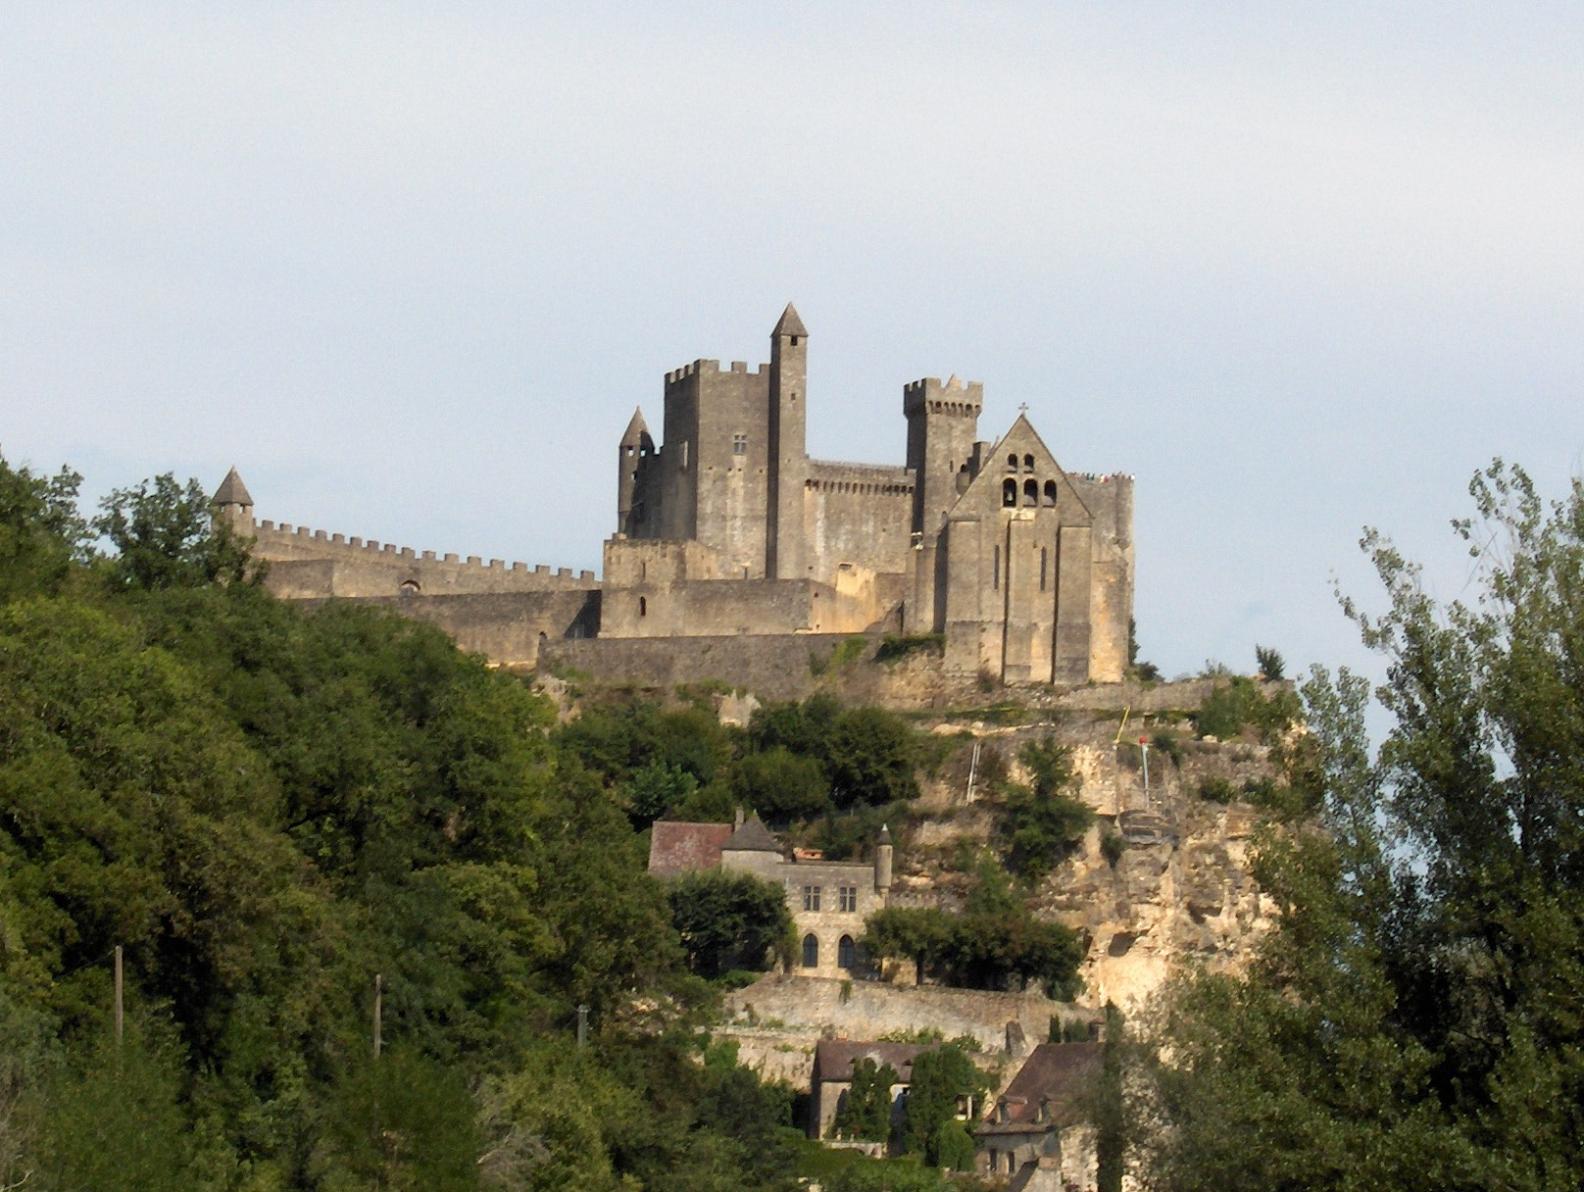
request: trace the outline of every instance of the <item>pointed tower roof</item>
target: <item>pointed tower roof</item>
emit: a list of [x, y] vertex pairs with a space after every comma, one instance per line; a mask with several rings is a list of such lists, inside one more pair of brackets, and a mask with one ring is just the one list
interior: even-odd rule
[[214, 505], [239, 505], [252, 507], [254, 502], [234, 465], [228, 472], [212, 498]]
[[742, 851], [767, 851], [781, 853], [781, 844], [756, 814], [752, 814], [741, 827], [737, 828], [723, 846], [723, 850]]
[[789, 302], [782, 314], [772, 333], [774, 337], [797, 335], [805, 338], [808, 333], [793, 304]]
[[638, 443], [645, 437], [649, 437], [649, 431], [641, 411], [641, 407], [635, 407], [634, 413], [621, 439], [621, 443]]

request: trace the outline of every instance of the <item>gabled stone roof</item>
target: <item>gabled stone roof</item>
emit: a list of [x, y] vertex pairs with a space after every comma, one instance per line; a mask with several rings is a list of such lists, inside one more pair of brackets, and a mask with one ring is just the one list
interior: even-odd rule
[[722, 848], [734, 831], [730, 823], [702, 823], [671, 821], [657, 821], [652, 824], [648, 873], [660, 877], [674, 876], [683, 873], [714, 868], [720, 865]]
[[[993, 1110], [990, 1118], [977, 1126], [978, 1134], [1026, 1133], [1071, 1123], [1081, 1115], [1083, 1098], [1100, 1069], [1103, 1044], [1091, 1043], [1045, 1043], [1035, 1048], [996, 1104], [1006, 1104], [1008, 1121], [1000, 1121], [999, 1109]], [[1042, 1102], [1048, 1102], [1050, 1116], [1047, 1122], [1038, 1121]]]
[[733, 832], [723, 847], [727, 851], [769, 851], [779, 854], [783, 851], [781, 843], [768, 829], [756, 814], [750, 816], [744, 824]]
[[252, 506], [254, 502], [234, 465], [228, 472], [212, 498], [212, 502], [217, 505], [225, 505], [234, 504], [246, 506]]
[[793, 304], [789, 302], [772, 332], [773, 336], [792, 335], [806, 337], [808, 333]]
[[898, 1074], [899, 1083], [910, 1083], [913, 1061], [920, 1054], [939, 1045], [869, 1041], [823, 1040], [817, 1041], [814, 1064], [814, 1077], [817, 1082], [834, 1081], [851, 1082], [854, 1065], [864, 1059], [872, 1059], [878, 1067], [888, 1063]]

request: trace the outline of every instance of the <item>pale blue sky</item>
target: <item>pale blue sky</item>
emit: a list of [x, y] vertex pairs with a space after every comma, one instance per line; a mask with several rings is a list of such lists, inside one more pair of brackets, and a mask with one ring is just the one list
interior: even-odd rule
[[901, 462], [903, 382], [955, 372], [986, 383], [983, 438], [999, 437], [1022, 403], [1066, 467], [1137, 475], [1138, 619], [1145, 654], [1176, 673], [1215, 658], [1250, 667], [1254, 641], [1276, 644], [1294, 664], [1359, 659], [1330, 582], [1372, 594], [1354, 543], [1365, 522], [1391, 531], [1443, 596], [1464, 591], [1468, 564], [1446, 531], [1472, 471], [1496, 453], [1521, 461], [1555, 494], [1584, 460], [1584, 5], [1247, 5], [102, 4], [16, 3], [0, 8], [0, 440], [11, 461], [78, 467], [93, 494], [165, 469], [213, 483], [238, 464], [263, 516], [419, 547], [593, 569], [614, 522], [615, 441], [638, 402], [658, 426], [662, 372], [697, 356], [762, 360], [779, 309], [792, 298], [811, 330], [810, 451], [822, 457]]

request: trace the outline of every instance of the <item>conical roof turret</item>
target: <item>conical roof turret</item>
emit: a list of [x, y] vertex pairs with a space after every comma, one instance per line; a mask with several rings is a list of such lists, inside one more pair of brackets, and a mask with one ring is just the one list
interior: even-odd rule
[[251, 507], [255, 503], [234, 465], [229, 471], [214, 494], [212, 500], [215, 505], [239, 505]]
[[789, 301], [772, 332], [773, 337], [790, 336], [806, 337], [808, 333], [793, 304]]
[[641, 411], [641, 407], [635, 407], [634, 413], [622, 436], [621, 441], [623, 445], [630, 444], [638, 445], [644, 439], [651, 436]]

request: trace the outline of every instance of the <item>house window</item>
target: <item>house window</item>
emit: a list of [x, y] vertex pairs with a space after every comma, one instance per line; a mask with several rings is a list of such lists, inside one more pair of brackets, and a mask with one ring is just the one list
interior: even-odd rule
[[820, 911], [821, 905], [822, 887], [817, 885], [805, 885], [802, 890], [804, 911]]
[[856, 966], [856, 948], [852, 937], [844, 935], [839, 939], [838, 950], [838, 966], [844, 970], [853, 970]]
[[802, 968], [817, 968], [819, 963], [819, 948], [818, 941], [815, 935], [811, 933], [804, 937], [802, 944]]
[[857, 886], [840, 886], [839, 891], [839, 908], [841, 912], [857, 912]]
[[747, 442], [747, 438], [746, 434], [739, 433], [733, 435], [733, 454], [740, 456], [746, 454]]

